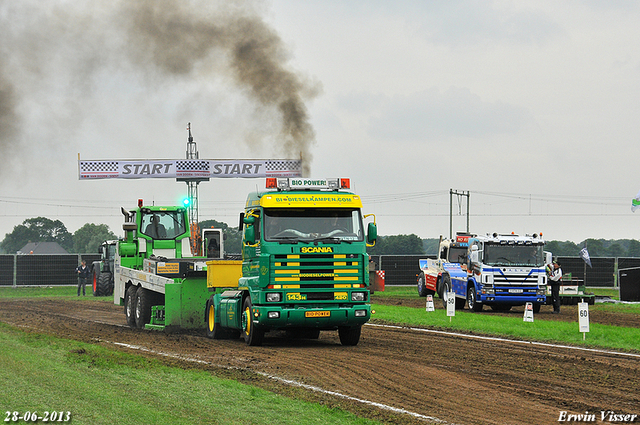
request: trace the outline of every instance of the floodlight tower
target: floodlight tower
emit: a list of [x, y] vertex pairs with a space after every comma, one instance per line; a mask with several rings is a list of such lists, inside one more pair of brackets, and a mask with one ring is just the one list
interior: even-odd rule
[[[191, 233], [191, 248], [192, 254], [197, 255], [201, 254], [200, 233], [198, 211], [198, 186], [201, 181], [209, 181], [209, 178], [179, 178], [175, 181], [185, 181], [188, 187], [188, 197], [184, 202], [188, 208]], [[188, 133], [188, 137], [186, 151], [186, 160], [195, 160], [199, 159], [199, 154], [191, 132], [190, 124], [189, 122], [187, 127]]]

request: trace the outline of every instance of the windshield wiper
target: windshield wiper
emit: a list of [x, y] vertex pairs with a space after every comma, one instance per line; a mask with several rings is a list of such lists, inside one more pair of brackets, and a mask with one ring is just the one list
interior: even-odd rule
[[271, 240], [276, 241], [277, 241], [281, 244], [296, 244], [300, 241], [298, 237], [296, 236], [282, 236], [278, 237], [272, 237]]
[[352, 242], [353, 241], [346, 240], [336, 237], [323, 237], [321, 238], [317, 238], [312, 241], [315, 242], [334, 243], [338, 243], [345, 242], [351, 244]]

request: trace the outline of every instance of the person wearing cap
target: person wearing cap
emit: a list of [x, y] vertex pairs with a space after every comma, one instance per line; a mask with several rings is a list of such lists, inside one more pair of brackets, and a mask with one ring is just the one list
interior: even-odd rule
[[553, 314], [560, 314], [560, 298], [559, 294], [560, 284], [562, 276], [562, 270], [557, 260], [554, 260], [551, 265], [548, 269], [548, 273], [549, 283], [551, 287], [551, 294], [553, 306]]

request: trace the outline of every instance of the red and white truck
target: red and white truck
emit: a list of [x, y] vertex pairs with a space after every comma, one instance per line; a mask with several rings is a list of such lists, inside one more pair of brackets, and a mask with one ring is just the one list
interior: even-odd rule
[[417, 285], [419, 296], [423, 297], [437, 293], [442, 299], [442, 282], [447, 279], [448, 274], [445, 271], [445, 264], [458, 264], [466, 271], [466, 263], [469, 237], [475, 236], [468, 233], [458, 232], [453, 240], [440, 237], [438, 255], [436, 259], [423, 259], [419, 260], [420, 272], [418, 276]]

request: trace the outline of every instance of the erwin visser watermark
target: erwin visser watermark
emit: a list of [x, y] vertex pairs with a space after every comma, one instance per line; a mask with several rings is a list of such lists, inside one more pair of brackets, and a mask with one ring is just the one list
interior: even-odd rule
[[621, 413], [610, 410], [601, 410], [603, 411], [592, 413], [587, 411], [583, 414], [575, 414], [564, 411], [560, 411], [558, 422], [587, 422], [594, 423], [598, 422], [605, 423], [629, 423], [640, 422], [639, 415], [637, 414]]

